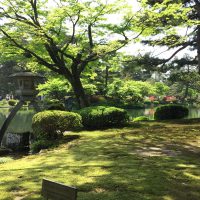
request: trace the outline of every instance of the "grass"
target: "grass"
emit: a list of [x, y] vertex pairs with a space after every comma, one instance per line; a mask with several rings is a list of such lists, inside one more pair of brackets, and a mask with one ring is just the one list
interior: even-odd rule
[[7, 101], [4, 99], [0, 101], [0, 107], [8, 107], [9, 106]]
[[40, 193], [41, 189], [41, 181], [43, 177], [67, 184], [78, 188], [78, 200], [200, 200], [200, 194], [200, 123], [195, 122], [188, 124], [145, 122], [120, 129], [110, 129], [102, 131], [84, 131], [77, 133], [70, 133], [71, 137], [76, 134], [77, 139], [61, 145], [55, 149], [42, 151], [40, 154], [23, 157], [0, 164], [0, 199], [5, 200], [34, 200], [42, 200]]

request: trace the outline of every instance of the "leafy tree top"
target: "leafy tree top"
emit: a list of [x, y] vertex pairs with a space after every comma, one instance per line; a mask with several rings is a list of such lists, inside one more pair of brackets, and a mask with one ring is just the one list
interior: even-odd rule
[[[1, 37], [0, 44], [0, 48], [4, 49], [3, 54], [1, 57], [7, 59], [16, 54], [18, 58], [27, 57], [29, 62], [31, 59], [31, 66], [36, 67], [36, 62], [45, 66], [58, 73], [63, 70], [69, 75], [74, 72], [71, 70], [77, 70], [79, 74], [83, 71], [87, 63], [103, 57], [106, 55], [116, 51], [126, 45], [128, 42], [127, 32], [131, 29], [132, 24], [131, 23], [132, 16], [123, 10], [127, 8], [125, 1], [116, 0], [109, 4], [107, 1], [97, 0], [92, 1], [90, 0], [85, 1], [71, 0], [55, 0], [53, 7], [49, 5], [47, 0], [29, 0], [25, 1], [21, 0], [12, 1], [6, 0], [1, 0], [0, 15], [2, 22], [0, 26]], [[115, 17], [115, 13], [121, 14], [123, 20], [118, 23], [110, 23], [108, 19], [110, 16]], [[74, 68], [75, 63], [76, 67]]]

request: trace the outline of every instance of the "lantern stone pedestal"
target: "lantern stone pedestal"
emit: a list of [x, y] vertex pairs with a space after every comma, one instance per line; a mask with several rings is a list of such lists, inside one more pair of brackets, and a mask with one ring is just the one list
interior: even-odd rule
[[10, 76], [15, 82], [17, 85], [17, 87], [15, 93], [20, 99], [18, 103], [12, 110], [9, 115], [6, 119], [0, 130], [0, 146], [5, 133], [10, 123], [18, 111], [24, 104], [26, 101], [30, 101], [36, 111], [39, 112], [40, 110], [36, 100], [36, 96], [38, 92], [37, 93], [36, 87], [38, 79], [44, 78], [42, 76], [29, 72], [20, 72]]
[[31, 134], [30, 132], [16, 133], [7, 132], [4, 136], [2, 140], [2, 146], [6, 148], [10, 149], [14, 151], [24, 151], [29, 149], [29, 146]]

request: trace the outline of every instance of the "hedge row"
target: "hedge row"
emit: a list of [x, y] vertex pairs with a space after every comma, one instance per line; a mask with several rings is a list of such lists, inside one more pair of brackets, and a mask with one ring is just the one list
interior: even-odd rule
[[86, 128], [92, 128], [96, 129], [97, 128], [114, 127], [124, 125], [129, 119], [127, 112], [124, 110], [119, 108], [113, 107], [96, 106], [94, 107], [89, 107], [82, 109], [77, 113], [64, 111], [55, 110], [49, 111], [51, 110], [40, 112], [34, 115], [32, 122], [32, 126], [34, 134], [36, 138], [40, 138], [55, 139], [62, 135], [64, 131], [68, 131], [77, 129], [81, 127], [82, 125]]

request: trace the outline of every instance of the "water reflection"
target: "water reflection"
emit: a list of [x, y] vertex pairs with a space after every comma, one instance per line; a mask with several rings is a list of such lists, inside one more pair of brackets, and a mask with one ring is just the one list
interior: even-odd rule
[[[127, 110], [129, 115], [132, 117], [130, 118], [134, 118], [140, 116], [146, 116], [150, 118], [148, 119], [154, 119], [154, 115], [156, 108], [147, 108], [143, 109], [131, 109]], [[187, 118], [189, 119], [192, 118], [200, 118], [200, 108], [198, 108], [190, 107], [189, 110], [189, 114]]]
[[189, 108], [189, 114], [188, 118], [200, 118], [200, 108]]
[[[16, 133], [31, 132], [32, 130], [31, 126], [32, 122], [32, 118], [35, 113], [35, 111], [33, 110], [23, 109], [19, 111], [18, 112], [12, 121], [8, 128], [7, 132]], [[131, 109], [127, 110], [132, 119], [133, 118], [140, 116], [146, 116], [150, 118], [148, 119], [153, 119], [154, 113], [156, 108], [148, 108], [144, 109]], [[3, 124], [3, 123], [10, 112], [11, 111], [7, 108], [0, 108], [0, 128]], [[200, 118], [200, 108], [189, 108], [189, 114], [188, 118]]]
[[[19, 111], [18, 111], [16, 115], [11, 122], [7, 130], [7, 132], [18, 133], [28, 132], [32, 131], [31, 125], [32, 123], [32, 118], [35, 112], [36, 111], [32, 110], [23, 109]], [[5, 121], [6, 117], [9, 115], [10, 111], [9, 109], [5, 108], [1, 108], [0, 111], [0, 126], [2, 126], [4, 121]]]

